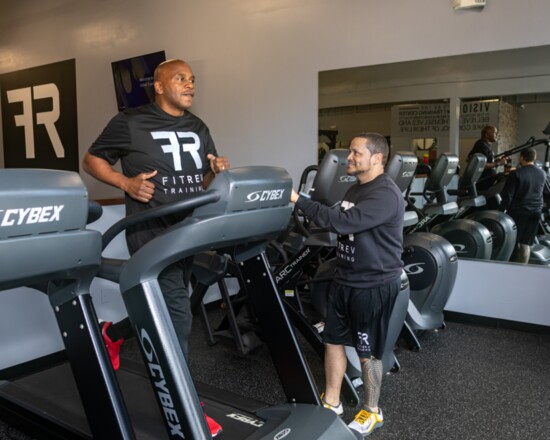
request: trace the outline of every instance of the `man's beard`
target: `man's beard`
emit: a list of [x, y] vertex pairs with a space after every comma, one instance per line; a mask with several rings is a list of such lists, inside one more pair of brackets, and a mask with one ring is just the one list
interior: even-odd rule
[[354, 169], [356, 170], [348, 171], [347, 169], [347, 174], [350, 176], [356, 177], [361, 174], [369, 170], [361, 169]]

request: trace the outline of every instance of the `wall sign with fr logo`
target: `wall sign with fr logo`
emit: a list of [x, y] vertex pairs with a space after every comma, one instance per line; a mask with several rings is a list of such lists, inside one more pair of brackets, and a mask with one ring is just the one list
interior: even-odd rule
[[0, 86], [4, 155], [5, 168], [40, 168], [79, 171], [76, 88], [75, 59], [55, 63], [0, 75]]

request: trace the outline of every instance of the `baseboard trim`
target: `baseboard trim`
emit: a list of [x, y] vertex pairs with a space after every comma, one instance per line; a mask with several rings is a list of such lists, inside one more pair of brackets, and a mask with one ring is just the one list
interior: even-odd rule
[[550, 335], [550, 326], [521, 322], [510, 320], [501, 319], [468, 314], [458, 312], [444, 311], [445, 321], [480, 325], [482, 326], [514, 330], [540, 334], [546, 334]]

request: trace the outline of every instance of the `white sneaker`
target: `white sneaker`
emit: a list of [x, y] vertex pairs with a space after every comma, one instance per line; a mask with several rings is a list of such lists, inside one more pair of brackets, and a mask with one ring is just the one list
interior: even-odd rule
[[324, 393], [322, 393], [320, 397], [321, 397], [321, 401], [324, 407], [334, 412], [339, 416], [341, 416], [344, 412], [342, 403], [340, 402], [337, 406], [333, 406], [327, 403], [324, 399]]
[[369, 435], [376, 429], [383, 425], [383, 416], [382, 411], [379, 407], [379, 414], [372, 413], [364, 409], [357, 413], [354, 420], [348, 426], [349, 428], [354, 430], [360, 433], [364, 437]]

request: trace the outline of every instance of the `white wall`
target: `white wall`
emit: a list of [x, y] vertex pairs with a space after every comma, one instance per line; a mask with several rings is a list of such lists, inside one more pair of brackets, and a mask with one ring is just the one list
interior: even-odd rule
[[[168, 58], [184, 58], [191, 64], [198, 78], [195, 112], [208, 123], [221, 153], [230, 157], [233, 165], [269, 164], [286, 167], [297, 181], [303, 169], [317, 160], [318, 71], [504, 49], [548, 44], [547, 18], [550, 14], [550, 2], [546, 0], [491, 0], [483, 10], [453, 11], [450, 0], [381, 1], [367, 0], [129, 0], [26, 0], [20, 1], [0, 0], [0, 74], [74, 58], [76, 62], [79, 144], [81, 157], [117, 109], [110, 66], [112, 61], [165, 49]], [[93, 198], [121, 197], [120, 193], [83, 176]], [[526, 296], [531, 287], [527, 284], [522, 287]], [[502, 288], [513, 289], [511, 284]]]
[[[286, 167], [297, 180], [304, 167], [315, 162], [317, 139], [317, 73], [322, 70], [547, 44], [546, 18], [550, 12], [550, 3], [545, 0], [529, 0], [529, 7], [515, 0], [492, 1], [482, 10], [453, 11], [450, 1], [416, 0], [412, 2], [375, 2], [371, 0], [300, 0], [161, 0], [154, 2], [142, 0], [48, 0], [27, 0], [20, 2], [0, 1], [0, 74], [76, 57], [79, 136], [79, 148], [82, 155], [116, 110], [110, 63], [115, 60], [164, 49], [168, 57], [180, 57], [189, 61], [198, 77], [198, 91], [194, 110], [209, 124], [219, 150], [230, 157], [233, 165], [270, 164]], [[119, 197], [119, 193], [84, 177], [94, 198]], [[530, 23], [528, 31], [520, 23]]]
[[548, 287], [550, 283], [550, 269], [546, 266], [538, 266], [534, 265], [520, 266], [515, 264], [466, 260], [459, 260], [457, 281], [445, 308], [448, 311], [539, 325], [550, 326], [550, 295], [548, 295]]
[[[519, 123], [520, 131], [518, 135], [518, 145], [522, 145], [531, 137], [538, 139], [548, 138], [542, 132], [550, 122], [550, 103], [533, 103], [531, 104], [525, 104], [524, 108], [519, 111]], [[546, 153], [546, 147], [541, 145], [537, 147], [537, 160], [544, 162]]]

